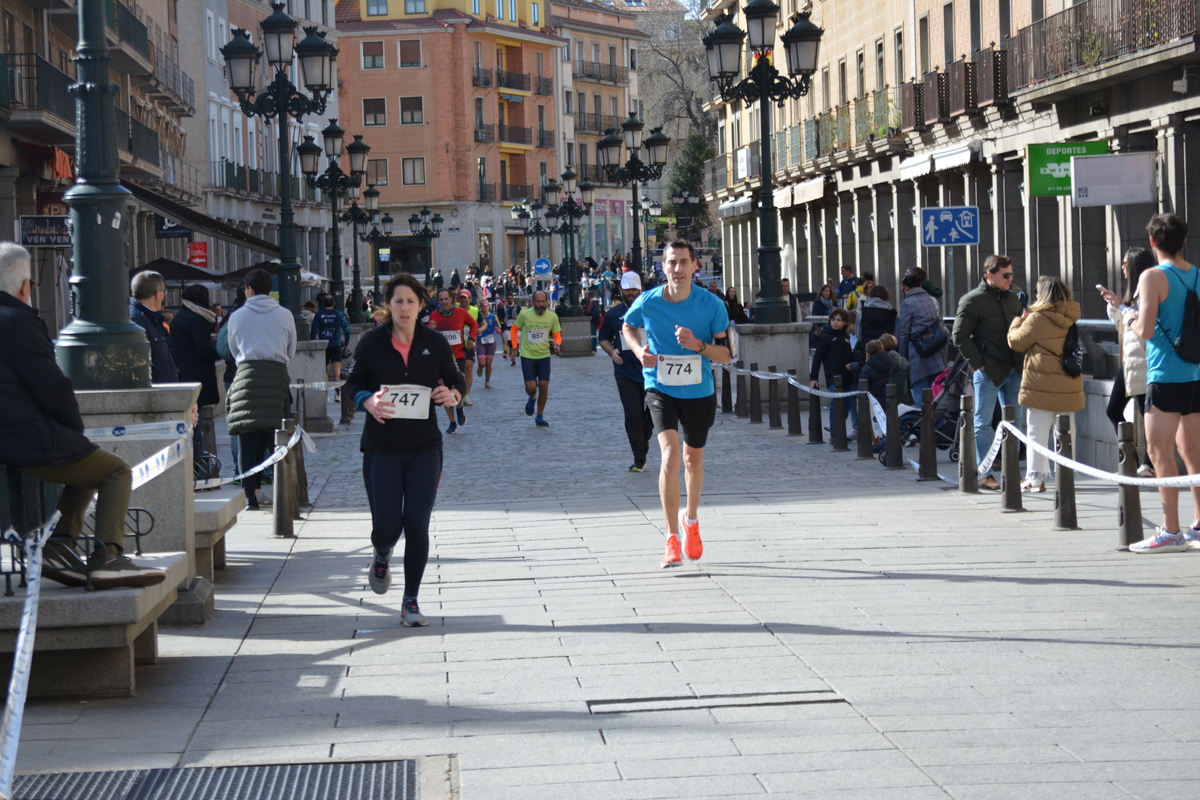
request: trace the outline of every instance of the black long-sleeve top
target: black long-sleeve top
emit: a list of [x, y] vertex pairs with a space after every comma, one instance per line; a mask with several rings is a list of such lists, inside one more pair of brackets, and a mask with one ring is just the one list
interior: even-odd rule
[[[421, 325], [416, 327], [407, 365], [391, 341], [391, 325], [385, 325], [364, 333], [356, 349], [354, 369], [343, 390], [351, 392], [356, 398], [360, 392], [376, 392], [385, 385], [413, 384], [435, 388], [441, 383], [461, 393], [465, 391], [465, 378], [457, 369], [451, 348], [443, 336]], [[391, 419], [382, 424], [368, 413], [360, 444], [360, 451], [370, 450], [396, 454], [410, 454], [441, 448], [442, 439], [436, 405], [431, 398], [428, 418], [424, 420], [406, 419]]]

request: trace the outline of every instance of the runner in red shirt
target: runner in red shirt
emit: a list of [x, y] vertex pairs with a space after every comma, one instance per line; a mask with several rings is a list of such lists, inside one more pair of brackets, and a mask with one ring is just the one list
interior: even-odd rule
[[[467, 311], [453, 305], [450, 290], [442, 289], [437, 294], [438, 308], [430, 314], [428, 326], [442, 334], [451, 346], [456, 364], [460, 373], [466, 376], [465, 355], [467, 349], [473, 349], [477, 335], [477, 324]], [[461, 400], [455, 408], [445, 407], [450, 421], [446, 434], [455, 434], [459, 425], [465, 425], [467, 420]]]

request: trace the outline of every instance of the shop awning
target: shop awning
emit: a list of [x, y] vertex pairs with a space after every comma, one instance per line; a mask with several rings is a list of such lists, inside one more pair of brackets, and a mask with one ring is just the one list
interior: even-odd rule
[[901, 180], [912, 180], [929, 174], [932, 170], [933, 162], [929, 154], [921, 154], [902, 160], [900, 164], [900, 176]]
[[158, 272], [165, 281], [185, 283], [220, 283], [225, 277], [222, 273], [209, 269], [186, 264], [165, 258], [158, 258], [143, 265], [131, 271], [131, 276], [144, 271], [151, 271]]
[[720, 205], [718, 209], [720, 218], [726, 218], [744, 215], [750, 213], [753, 199], [752, 193], [747, 192], [736, 198], [731, 198]]
[[934, 152], [932, 156], [934, 163], [933, 168], [935, 172], [962, 166], [976, 159], [981, 148], [981, 141], [973, 140], [963, 144]]
[[827, 181], [823, 176], [800, 183], [794, 187], [794, 195], [796, 204], [801, 204], [816, 201], [821, 199], [825, 196], [827, 189]]
[[226, 223], [222, 222], [137, 183], [122, 178], [121, 185], [131, 192], [137, 202], [144, 206], [193, 230], [220, 240], [243, 246], [278, 258], [280, 252], [279, 246], [254, 236]]
[[793, 203], [793, 187], [789, 185], [783, 188], [774, 190], [773, 195], [773, 200], [775, 207], [780, 209], [792, 207]]

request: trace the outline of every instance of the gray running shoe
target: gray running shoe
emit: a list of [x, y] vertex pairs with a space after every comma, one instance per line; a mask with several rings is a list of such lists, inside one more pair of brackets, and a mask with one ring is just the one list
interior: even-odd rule
[[404, 627], [426, 627], [428, 623], [426, 619], [421, 613], [416, 599], [405, 599], [402, 604], [401, 615]]
[[389, 563], [373, 558], [371, 566], [369, 570], [369, 584], [372, 590], [377, 594], [385, 594], [390, 588], [392, 580]]

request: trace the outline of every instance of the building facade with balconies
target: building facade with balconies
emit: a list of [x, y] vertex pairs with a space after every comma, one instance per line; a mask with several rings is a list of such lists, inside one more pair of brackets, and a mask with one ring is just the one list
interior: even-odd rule
[[[471, 262], [499, 274], [513, 264], [525, 265], [526, 241], [509, 210], [515, 202], [538, 199], [541, 183], [555, 172], [555, 58], [564, 42], [549, 29], [549, 6], [542, 0], [343, 0], [338, 4], [340, 97], [346, 130], [363, 134], [371, 148], [368, 181], [380, 189], [379, 209], [395, 218], [396, 233], [389, 247], [390, 273], [403, 269], [419, 275], [439, 267], [447, 279], [454, 268], [462, 274]], [[426, 207], [445, 219], [442, 235], [430, 243], [406, 235], [409, 217]]]
[[[712, 102], [721, 120], [721, 148], [706, 172], [706, 196], [720, 203], [726, 280], [750, 297], [757, 288], [758, 195], [762, 169], [772, 169], [785, 269], [797, 291], [812, 291], [846, 264], [858, 274], [870, 272], [898, 298], [898, 281], [908, 267], [922, 266], [945, 292], [943, 312], [953, 313], [958, 297], [978, 284], [982, 262], [991, 252], [1005, 253], [1015, 261], [1017, 285], [1029, 289], [1043, 273], [1061, 277], [1083, 303], [1085, 317], [1104, 317], [1095, 284], [1121, 285], [1120, 261], [1128, 246], [1144, 246], [1146, 220], [1162, 209], [1200, 219], [1200, 199], [1188, 166], [1200, 115], [1200, 84], [1190, 84], [1184, 67], [1200, 64], [1196, 0], [1082, 0], [1073, 4], [919, 0], [826, 0], [815, 5], [813, 19], [825, 32], [810, 95], [772, 110], [769, 159], [758, 153], [758, 107]], [[1069, 187], [1058, 196], [1030, 194], [1028, 145], [1104, 141], [1110, 153], [1147, 152], [1156, 154], [1155, 202], [1110, 206], [1073, 207]], [[978, 206], [980, 241], [978, 246], [926, 247], [919, 225], [920, 207]], [[742, 14], [731, 2], [710, 5], [709, 17], [723, 10]]]
[[585, 177], [597, 186], [592, 213], [581, 221], [579, 258], [590, 256], [597, 260], [618, 252], [629, 254], [633, 221], [630, 217], [632, 191], [609, 180], [598, 164], [596, 144], [608, 129], [620, 132], [621, 123], [633, 112], [641, 116], [638, 87], [637, 58], [639, 45], [651, 37], [638, 29], [636, 15], [611, 3], [591, 2], [587, 0], [553, 0], [553, 29], [570, 44], [560, 51], [555, 61], [560, 101], [558, 155], [563, 168], [571, 165], [582, 181]]

